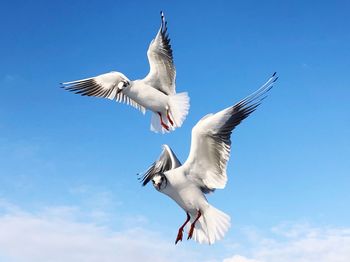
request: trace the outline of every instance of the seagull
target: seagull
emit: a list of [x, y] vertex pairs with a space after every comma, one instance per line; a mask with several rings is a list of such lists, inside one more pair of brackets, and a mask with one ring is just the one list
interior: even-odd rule
[[122, 73], [114, 71], [93, 77], [74, 81], [61, 83], [62, 87], [67, 90], [85, 96], [92, 96], [106, 98], [128, 104], [140, 110], [144, 115], [147, 109], [152, 111], [151, 125], [150, 129], [155, 132], [165, 133], [172, 131], [181, 126], [187, 115], [189, 110], [189, 98], [187, 92], [176, 93], [175, 86], [176, 71], [173, 59], [173, 54], [170, 43], [170, 39], [167, 32], [167, 23], [163, 12], [161, 12], [161, 23], [160, 28], [156, 36], [151, 42], [147, 52], [150, 68], [148, 75], [144, 79], [131, 81]]
[[222, 239], [230, 226], [230, 217], [226, 214], [209, 204], [205, 195], [213, 192], [217, 189], [223, 189], [227, 182], [227, 178], [226, 169], [230, 154], [231, 142], [231, 134], [234, 129], [258, 107], [277, 79], [276, 73], [274, 73], [265, 84], [256, 91], [244, 99], [234, 105], [214, 114], [209, 114], [205, 116], [193, 127], [190, 153], [186, 161], [182, 165], [172, 150], [168, 145], [163, 145], [163, 149], [160, 156], [139, 179], [143, 186], [152, 181], [154, 188], [158, 191], [168, 196], [172, 199], [186, 212], [187, 218], [183, 225], [179, 228], [175, 244], [182, 240], [184, 227], [190, 222], [187, 239], [193, 239], [200, 243], [212, 244], [218, 240]]

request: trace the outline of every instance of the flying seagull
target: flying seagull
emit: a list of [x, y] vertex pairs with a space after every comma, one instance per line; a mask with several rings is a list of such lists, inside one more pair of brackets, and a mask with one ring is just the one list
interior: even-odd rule
[[275, 72], [270, 79], [259, 89], [238, 103], [215, 114], [209, 114], [203, 117], [192, 129], [192, 137], [190, 153], [185, 163], [182, 165], [174, 153], [168, 145], [163, 145], [163, 150], [158, 160], [156, 160], [140, 178], [144, 186], [151, 181], [156, 190], [167, 195], [175, 201], [187, 214], [187, 218], [183, 225], [179, 228], [175, 244], [179, 241], [182, 241], [184, 227], [190, 222], [187, 240], [193, 238], [196, 242], [212, 244], [216, 241], [221, 239], [227, 231], [230, 225], [230, 217], [226, 214], [209, 204], [204, 195], [215, 191], [215, 189], [223, 189], [227, 181], [226, 167], [230, 154], [231, 134], [235, 127], [239, 125], [241, 121], [250, 115], [260, 104], [277, 79]]
[[90, 96], [101, 97], [126, 103], [138, 109], [145, 115], [146, 109], [153, 111], [151, 122], [151, 130], [155, 132], [159, 132], [163, 133], [172, 131], [176, 128], [181, 126], [187, 115], [189, 110], [189, 98], [186, 92], [180, 93], [176, 93], [175, 86], [176, 70], [174, 64], [172, 51], [170, 43], [170, 39], [167, 32], [167, 24], [163, 12], [161, 12], [161, 23], [160, 28], [156, 36], [151, 42], [147, 52], [150, 68], [148, 75], [144, 79], [131, 81], [124, 74], [114, 71], [93, 77], [69, 82], [62, 83], [62, 87], [67, 90], [85, 96]]

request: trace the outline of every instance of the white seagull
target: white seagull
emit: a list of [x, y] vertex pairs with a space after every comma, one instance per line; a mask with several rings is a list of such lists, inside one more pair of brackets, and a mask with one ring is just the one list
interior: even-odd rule
[[172, 51], [167, 31], [167, 24], [163, 12], [161, 12], [161, 23], [160, 28], [156, 36], [151, 42], [148, 49], [147, 54], [150, 66], [150, 71], [144, 79], [131, 81], [123, 74], [119, 72], [112, 72], [89, 78], [68, 82], [62, 83], [62, 87], [77, 94], [85, 96], [90, 96], [101, 97], [126, 103], [138, 109], [144, 114], [147, 108], [153, 112], [151, 122], [151, 130], [155, 132], [159, 132], [163, 133], [171, 131], [181, 126], [187, 115], [189, 110], [189, 98], [186, 92], [176, 94], [175, 86], [176, 70], [174, 64]]
[[182, 165], [168, 145], [163, 145], [163, 150], [160, 156], [139, 179], [142, 179], [143, 187], [151, 180], [154, 187], [160, 192], [165, 194], [174, 200], [187, 214], [187, 218], [185, 222], [179, 229], [175, 244], [179, 241], [182, 241], [183, 234], [183, 230], [187, 223], [191, 223], [188, 234], [188, 239], [192, 238], [199, 243], [205, 243], [212, 244], [216, 241], [221, 239], [227, 231], [230, 225], [230, 217], [221, 211], [210, 205], [206, 199], [205, 194], [213, 192], [217, 189], [223, 189], [227, 181], [226, 166], [230, 155], [231, 135], [233, 130], [240, 122], [251, 114], [260, 104], [277, 79], [275, 72], [272, 77], [258, 90], [236, 104], [215, 114], [209, 114], [203, 117], [192, 129], [192, 137], [190, 153], [185, 163]]

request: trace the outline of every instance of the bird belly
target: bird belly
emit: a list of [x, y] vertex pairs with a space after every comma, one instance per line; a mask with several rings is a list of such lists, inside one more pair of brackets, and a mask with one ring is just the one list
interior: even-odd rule
[[165, 112], [168, 106], [168, 96], [156, 89], [150, 86], [143, 84], [135, 84], [130, 88], [123, 91], [126, 95], [139, 104], [148, 109], [154, 112]]
[[198, 210], [202, 210], [207, 204], [208, 206], [207, 201], [205, 197], [201, 191], [195, 186], [186, 186], [186, 187], [179, 189], [173, 190], [169, 190], [169, 192], [163, 192], [166, 194], [171, 198], [183, 209], [187, 212], [192, 213], [196, 213]]

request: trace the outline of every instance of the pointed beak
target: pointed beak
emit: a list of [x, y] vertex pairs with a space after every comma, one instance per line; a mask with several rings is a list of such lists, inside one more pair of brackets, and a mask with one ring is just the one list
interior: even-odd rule
[[161, 184], [159, 183], [157, 184], [155, 184], [156, 189], [159, 191], [160, 189]]

